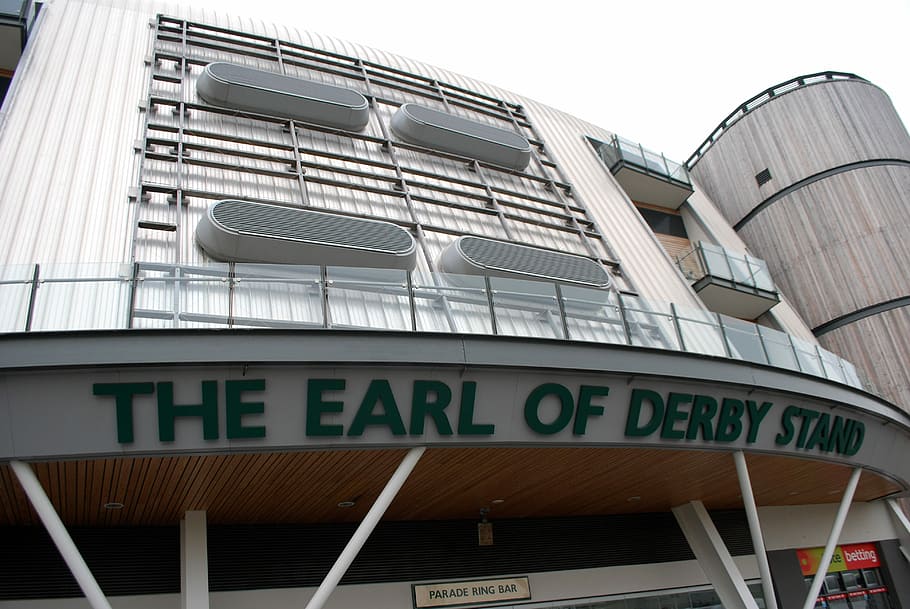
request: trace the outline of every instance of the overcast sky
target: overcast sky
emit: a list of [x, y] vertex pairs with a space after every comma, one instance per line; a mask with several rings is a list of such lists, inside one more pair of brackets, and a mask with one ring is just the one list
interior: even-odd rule
[[245, 0], [196, 0], [196, 4], [209, 4], [230, 13], [252, 15], [357, 42], [434, 64], [533, 98], [639, 142], [678, 161], [684, 161], [736, 105], [769, 87], [799, 75], [829, 70], [853, 72], [877, 84], [889, 94], [906, 125], [910, 120], [910, 0], [757, 0], [749, 2], [702, 0], [628, 0], [621, 2], [567, 0], [533, 1], [459, 0], [453, 2], [360, 0]]

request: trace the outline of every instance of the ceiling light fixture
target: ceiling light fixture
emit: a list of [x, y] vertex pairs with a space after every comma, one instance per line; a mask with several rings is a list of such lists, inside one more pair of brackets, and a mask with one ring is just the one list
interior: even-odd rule
[[103, 505], [104, 509], [113, 510], [119, 510], [124, 508], [124, 504], [120, 502], [108, 502]]

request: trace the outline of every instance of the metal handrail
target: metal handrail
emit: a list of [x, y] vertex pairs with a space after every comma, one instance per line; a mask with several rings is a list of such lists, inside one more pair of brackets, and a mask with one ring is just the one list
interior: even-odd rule
[[[816, 345], [782, 333], [700, 309], [691, 311], [599, 289], [513, 279], [505, 286], [496, 286], [497, 278], [472, 276], [470, 287], [457, 275], [434, 274], [415, 282], [413, 273], [398, 269], [401, 279], [369, 281], [369, 272], [389, 273], [389, 269], [358, 269], [364, 280], [332, 280], [330, 267], [306, 266], [308, 276], [301, 279], [289, 268], [286, 276], [276, 276], [274, 265], [265, 265], [258, 277], [255, 265], [242, 264], [243, 277], [235, 277], [235, 263], [207, 266], [138, 263], [115, 272], [98, 270], [93, 277], [83, 272], [70, 278], [56, 274], [49, 277], [39, 264], [23, 266], [13, 279], [0, 267], [0, 290], [21, 286], [19, 305], [0, 309], [14, 320], [25, 318], [18, 326], [1, 332], [38, 332], [32, 323], [38, 305], [46, 306], [41, 285], [130, 283], [129, 296], [121, 301], [129, 310], [127, 328], [137, 317], [154, 319], [283, 328], [350, 328], [379, 329], [385, 326], [333, 321], [332, 312], [341, 297], [346, 308], [354, 302], [339, 296], [339, 290], [400, 298], [400, 329], [415, 331], [443, 331], [418, 329], [419, 302], [430, 297], [454, 304], [470, 304], [486, 310], [487, 329], [494, 335], [514, 335], [563, 340], [605, 341], [596, 328], [621, 326], [622, 337], [614, 344], [639, 345], [751, 361], [809, 374], [870, 391], [875, 391], [850, 363]], [[322, 308], [321, 318], [293, 320], [236, 316], [233, 310], [234, 288], [239, 282], [314, 286]], [[178, 297], [181, 286], [206, 284], [223, 285], [228, 312], [180, 310]], [[143, 284], [174, 284], [172, 309], [137, 307], [136, 294]], [[542, 335], [508, 326], [510, 312], [538, 314], [552, 325], [553, 335]], [[146, 271], [170, 272], [162, 277], [143, 277]], [[449, 332], [458, 332], [458, 326], [449, 318]], [[427, 289], [439, 291], [433, 295], [419, 293]], [[787, 357], [780, 358], [780, 348], [787, 349]], [[542, 286], [552, 289], [552, 294], [543, 294]], [[758, 360], [748, 352], [765, 354]], [[705, 327], [693, 333], [693, 325]], [[594, 330], [584, 324], [595, 324]]]
[[868, 80], [852, 73], [829, 71], [825, 71], [796, 77], [773, 86], [752, 97], [740, 105], [723, 120], [719, 124], [696, 150], [685, 162], [686, 169], [691, 170], [698, 161], [726, 130], [738, 121], [763, 104], [778, 96], [811, 84], [833, 80], [855, 80], [868, 83]]

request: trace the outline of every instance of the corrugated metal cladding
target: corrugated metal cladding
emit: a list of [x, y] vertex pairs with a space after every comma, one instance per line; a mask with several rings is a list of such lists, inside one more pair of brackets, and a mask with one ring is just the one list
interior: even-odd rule
[[[571, 518], [503, 520], [493, 522], [494, 546], [477, 546], [477, 521], [391, 522], [379, 524], [341, 582], [355, 584], [467, 578], [690, 560], [695, 559], [672, 513], [658, 513]], [[356, 524], [333, 525], [237, 525], [208, 527], [209, 579], [210, 591], [318, 586], [353, 533]], [[106, 595], [179, 593], [179, 536], [177, 528], [73, 529], [74, 538]], [[76, 596], [82, 595], [43, 529], [17, 529], [3, 536], [5, 552], [0, 557], [0, 600]], [[743, 511], [711, 512], [711, 517], [732, 556], [747, 555], [753, 552]]]
[[[39, 62], [43, 69], [22, 71], [7, 100], [8, 117], [0, 133], [0, 157], [11, 160], [0, 169], [0, 260], [3, 264], [70, 261], [145, 262], [191, 266], [209, 262], [191, 235], [210, 203], [223, 198], [283, 203], [391, 221], [414, 232], [421, 246], [418, 270], [429, 271], [444, 246], [463, 233], [513, 241], [589, 257], [608, 266], [621, 261], [619, 287], [636, 289], [647, 298], [701, 307], [629, 201], [585, 141], [585, 135], [608, 140], [608, 132], [521, 97], [437, 68], [363, 47], [254, 20], [232, 18], [209, 11], [149, 2], [118, 3], [53, 1], [47, 4], [24, 60]], [[208, 62], [225, 61], [359, 90], [373, 100], [369, 124], [357, 134], [214, 109], [196, 96], [195, 82]], [[387, 125], [398, 106], [408, 101], [515, 132], [531, 141], [534, 157], [526, 172], [511, 172], [410, 146], [393, 138]]]

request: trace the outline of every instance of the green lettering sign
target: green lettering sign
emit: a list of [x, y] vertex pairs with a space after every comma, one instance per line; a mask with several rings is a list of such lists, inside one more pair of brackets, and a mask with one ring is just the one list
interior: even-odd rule
[[177, 417], [202, 417], [203, 429], [203, 439], [208, 440], [214, 440], [219, 438], [218, 417], [218, 398], [217, 381], [210, 380], [201, 382], [202, 403], [198, 404], [180, 405], [174, 403], [174, 390], [172, 382], [157, 382], [158, 422], [159, 440], [163, 442], [173, 442], [175, 438], [175, 421]]
[[265, 406], [263, 402], [242, 402], [242, 393], [249, 391], [263, 391], [265, 387], [265, 379], [243, 379], [241, 380], [228, 380], [225, 384], [225, 401], [226, 437], [230, 439], [237, 438], [261, 438], [266, 436], [266, 430], [264, 426], [244, 426], [242, 419], [244, 415], [263, 414]]
[[97, 396], [114, 396], [115, 400], [116, 425], [117, 429], [117, 442], [122, 443], [132, 443], [134, 439], [133, 418], [133, 396], [154, 394], [154, 384], [150, 382], [141, 382], [137, 383], [93, 383], [93, 394]]
[[306, 435], [323, 437], [328, 436], [343, 436], [343, 426], [339, 424], [323, 424], [323, 415], [327, 413], [343, 413], [344, 404], [340, 401], [325, 401], [323, 393], [328, 392], [344, 391], [346, 384], [345, 379], [329, 378], [331, 379], [309, 379], [307, 385], [306, 416]]

